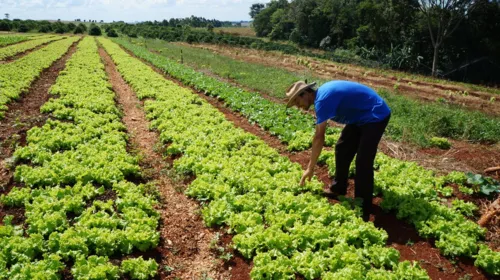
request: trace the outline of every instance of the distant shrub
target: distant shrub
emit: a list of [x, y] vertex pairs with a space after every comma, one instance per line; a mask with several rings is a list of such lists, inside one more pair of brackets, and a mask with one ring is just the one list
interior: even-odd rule
[[117, 32], [113, 29], [108, 29], [107, 34], [108, 37], [118, 37], [118, 36]]
[[39, 28], [39, 32], [44, 33], [48, 33], [52, 31], [52, 29], [50, 25], [43, 25]]
[[87, 26], [85, 24], [81, 23], [76, 27], [82, 28], [80, 29], [83, 30], [85, 33], [87, 30]]
[[185, 41], [190, 44], [198, 41], [197, 40], [197, 39], [195, 35], [191, 33], [188, 36], [187, 34]]
[[78, 26], [75, 28], [73, 33], [76, 34], [82, 34], [86, 31], [80, 26]]
[[10, 22], [7, 20], [0, 20], [0, 31], [10, 31], [12, 27], [11, 26]]
[[19, 24], [18, 31], [19, 32], [25, 33], [29, 31], [29, 29], [27, 25], [23, 24], [21, 24], [20, 26]]
[[297, 43], [302, 43], [300, 32], [299, 32], [295, 27], [290, 34], [289, 39], [291, 41]]
[[449, 149], [451, 148], [451, 144], [448, 140], [448, 139], [440, 137], [432, 137], [429, 142], [431, 146], [440, 148], [441, 149]]
[[67, 26], [68, 31], [73, 31], [77, 26], [73, 23], [68, 23]]
[[55, 33], [62, 34], [66, 32], [66, 31], [62, 26], [58, 26], [54, 31]]
[[102, 35], [102, 31], [101, 30], [97, 25], [93, 24], [91, 24], [89, 31], [89, 35], [96, 36], [100, 36]]

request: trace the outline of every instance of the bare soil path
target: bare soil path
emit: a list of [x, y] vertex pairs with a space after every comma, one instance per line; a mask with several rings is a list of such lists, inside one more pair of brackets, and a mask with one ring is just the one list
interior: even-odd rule
[[[433, 245], [433, 240], [420, 238], [414, 227], [404, 222], [397, 219], [393, 213], [384, 213], [378, 205], [383, 200], [380, 198], [374, 198], [374, 215], [372, 215], [371, 220], [376, 226], [385, 229], [389, 236], [387, 245], [397, 249], [401, 255], [401, 260], [417, 261], [429, 274], [431, 279], [454, 280], [469, 276], [473, 279], [494, 279], [487, 276], [481, 271], [475, 267], [471, 259], [463, 259], [457, 260], [454, 264], [440, 254], [439, 250]], [[281, 155], [289, 157], [292, 161], [301, 164], [304, 168], [308, 163], [310, 151], [295, 153], [288, 152], [285, 145], [283, 145], [277, 137], [271, 135], [257, 125], [249, 123], [248, 119], [238, 113], [233, 112], [220, 101], [215, 98], [207, 96], [190, 87], [185, 86], [181, 83], [166, 74], [160, 69], [145, 61], [138, 58], [158, 73], [163, 75], [167, 79], [172, 81], [183, 87], [190, 89], [208, 102], [224, 114], [226, 118], [236, 126], [263, 139], [268, 145], [278, 150]], [[321, 167], [316, 170], [315, 175], [324, 183], [326, 188], [331, 182], [326, 167]], [[348, 192], [348, 196], [352, 197], [354, 192], [352, 179]], [[239, 268], [244, 270], [245, 263], [240, 259], [236, 261], [242, 266]], [[338, 203], [338, 201], [333, 199], [329, 199], [331, 203]], [[247, 271], [250, 271], [251, 264], [248, 264]], [[131, 55], [135, 57], [132, 53], [124, 49]], [[246, 278], [233, 278], [231, 279], [248, 279]]]
[[[140, 155], [144, 175], [158, 186], [161, 196], [161, 220], [160, 224], [161, 240], [158, 250], [162, 256], [160, 265], [161, 279], [226, 279], [230, 278], [230, 272], [223, 267], [222, 261], [215, 256], [210, 247], [210, 242], [216, 237], [216, 231], [207, 228], [198, 214], [200, 207], [196, 202], [187, 198], [182, 192], [185, 186], [182, 180], [172, 180], [168, 159], [163, 158], [157, 148], [159, 142], [158, 133], [149, 130], [149, 123], [145, 115], [142, 102], [138, 100], [135, 94], [128, 84], [123, 80], [111, 58], [101, 47], [99, 52], [104, 62], [110, 81], [117, 96], [117, 100], [124, 112], [123, 121], [127, 128], [132, 146]], [[169, 272], [165, 270], [165, 265], [173, 269]]]
[[309, 57], [302, 57], [274, 52], [219, 45], [203, 44], [195, 44], [177, 43], [175, 44], [191, 47], [195, 47], [208, 50], [214, 53], [230, 57], [237, 60], [274, 67], [284, 68], [290, 71], [302, 73], [309, 70], [319, 77], [325, 79], [342, 79], [351, 80], [364, 83], [374, 87], [393, 91], [397, 88], [398, 93], [417, 99], [431, 102], [441, 99], [453, 104], [459, 105], [469, 109], [482, 111], [494, 115], [500, 115], [500, 99], [498, 94], [488, 92], [479, 90], [474, 90], [457, 84], [441, 83], [434, 83], [419, 79], [401, 78], [396, 77], [394, 72], [384, 73], [378, 69], [368, 69], [361, 67], [352, 65], [336, 63]]

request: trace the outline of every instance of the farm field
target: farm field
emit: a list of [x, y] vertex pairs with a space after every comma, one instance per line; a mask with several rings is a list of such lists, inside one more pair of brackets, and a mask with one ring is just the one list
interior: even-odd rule
[[[252, 27], [214, 27], [213, 31], [220, 34], [230, 34], [238, 36], [252, 37], [256, 37], [256, 34]], [[206, 30], [206, 28], [195, 28], [195, 30]]]
[[[311, 138], [311, 129], [303, 124], [310, 116], [295, 111], [296, 115], [292, 114], [289, 119], [280, 121], [286, 114], [279, 112], [285, 109], [283, 105], [271, 103], [254, 95], [245, 92], [235, 87], [230, 86], [213, 78], [192, 70], [175, 62], [151, 53], [147, 52], [143, 48], [132, 45], [122, 40], [120, 43], [137, 53], [148, 61], [160, 67], [165, 71], [174, 77], [180, 79], [184, 82], [207, 94], [215, 96], [220, 100], [224, 101], [228, 107], [235, 111], [240, 112], [243, 116], [256, 123], [266, 130], [279, 137], [281, 141], [288, 144], [287, 150], [294, 150], [298, 151], [309, 148], [308, 144]], [[417, 175], [414, 184], [428, 184], [430, 188], [439, 186], [448, 179], [444, 177], [433, 181], [432, 174], [418, 168], [408, 166], [403, 168], [402, 173], [413, 174]], [[338, 135], [339, 131], [335, 129], [331, 129], [327, 134], [326, 146], [333, 143]], [[289, 140], [286, 133], [282, 132], [288, 130], [283, 124], [288, 125], [297, 131], [297, 135], [300, 135]], [[324, 159], [329, 162], [330, 170], [334, 170], [333, 165], [335, 160]], [[389, 160], [389, 165], [398, 166], [397, 161]], [[411, 193], [410, 188], [404, 192]], [[300, 137], [301, 135], [307, 135], [307, 137]], [[420, 220], [422, 215], [417, 215]], [[422, 183], [428, 179], [428, 183]], [[396, 170], [402, 168], [397, 166]], [[427, 198], [433, 200], [429, 195]], [[449, 186], [444, 188], [449, 190]], [[402, 182], [400, 186], [405, 185]], [[327, 154], [324, 158], [328, 158]], [[242, 104], [246, 105], [244, 108]], [[275, 122], [268, 122], [272, 120]], [[392, 168], [387, 167], [388, 170]], [[401, 179], [408, 180], [407, 178]]]
[[4, 47], [0, 51], [0, 62], [4, 62], [10, 58], [11, 60], [15, 59], [14, 55], [15, 56], [23, 53], [27, 51], [32, 50], [38, 47], [43, 46], [51, 42], [65, 38], [61, 36], [46, 35], [48, 36], [42, 36], [34, 38], [30, 40], [13, 45]]
[[[498, 88], [487, 87], [478, 85], [456, 82], [397, 71], [365, 67], [329, 61], [322, 59], [293, 55], [289, 55], [278, 52], [270, 52], [252, 49], [227, 46], [216, 46], [208, 44], [194, 44], [176, 43], [183, 46], [189, 46], [209, 50], [213, 52], [226, 55], [241, 60], [276, 66], [280, 65], [285, 66], [289, 69], [301, 70], [308, 69], [322, 75], [330, 76], [334, 75], [352, 79], [357, 79], [366, 83], [372, 83], [377, 86], [382, 87], [393, 88], [396, 86], [401, 92], [418, 90], [423, 99], [432, 100], [431, 92], [437, 97], [443, 97], [449, 102], [454, 102], [459, 103], [462, 98], [469, 101], [468, 103], [476, 97], [483, 100], [488, 101], [493, 97], [500, 93]], [[468, 107], [472, 104], [466, 104]]]
[[[420, 279], [498, 279], [500, 275], [500, 217], [492, 215], [482, 228], [478, 223], [492, 208], [500, 192], [499, 183], [481, 176], [443, 170], [436, 172], [384, 150], [377, 157], [375, 213], [369, 222], [364, 222], [354, 200], [351, 181], [347, 199], [339, 201], [323, 197], [322, 189], [329, 184], [336, 157], [329, 147], [321, 156], [322, 166], [312, 181], [301, 187], [299, 181], [309, 156], [314, 119], [309, 113], [285, 107], [277, 94], [287, 82], [299, 77], [282, 70], [251, 64], [246, 67], [248, 81], [223, 75], [222, 63], [203, 65], [193, 61], [196, 55], [186, 48], [184, 64], [178, 62], [176, 45], [158, 47], [123, 38], [117, 39], [71, 36], [34, 46], [32, 51], [0, 65], [0, 142], [0, 279]], [[453, 105], [425, 104], [387, 92], [383, 96], [394, 103], [425, 107], [421, 115], [450, 113], [450, 127], [468, 126], [477, 130], [465, 135], [463, 131], [448, 135], [454, 146], [467, 141], [478, 142], [477, 148], [496, 151], [498, 117], [478, 109], [459, 109]], [[268, 78], [253, 75], [259, 68], [268, 76], [280, 72], [278, 87], [261, 95], [255, 92], [256, 79], [269, 84]], [[327, 131], [327, 146], [333, 146], [341, 129], [332, 125]], [[408, 141], [416, 145], [426, 143], [397, 137], [397, 127], [392, 128], [393, 141]], [[441, 136], [438, 127], [427, 136]], [[314, 80], [317, 76], [312, 69], [306, 75]], [[407, 120], [415, 117], [408, 108]], [[425, 132], [421, 127], [411, 137]], [[225, 70], [231, 74], [232, 61]], [[465, 171], [478, 171], [464, 166]]]
[[252, 37], [256, 37], [256, 34], [252, 27], [221, 27], [219, 28], [214, 28], [214, 31], [219, 33], [223, 33], [236, 34], [240, 36]]
[[[416, 160], [420, 163], [430, 167], [439, 166], [438, 170], [452, 171], [458, 169], [480, 172], [489, 167], [499, 165], [500, 151], [497, 137], [500, 120], [497, 116], [491, 116], [478, 110], [469, 110], [454, 105], [416, 100], [392, 91], [382, 89], [378, 92], [386, 99], [394, 112], [387, 132], [388, 140], [386, 151], [399, 158]], [[213, 54], [212, 52], [181, 45], [167, 44], [158, 40], [132, 40], [140, 45], [146, 43], [147, 47], [152, 51], [177, 61], [181, 61], [181, 50], [183, 62], [206, 74], [244, 89], [249, 92], [259, 91], [266, 99], [279, 103], [283, 102], [283, 93], [295, 80], [306, 79], [323, 83], [325, 79], [316, 75], [308, 69], [298, 73], [279, 67], [264, 66], [258, 63], [250, 63], [226, 56]], [[433, 148], [430, 140], [433, 136], [446, 137], [452, 142], [452, 147], [449, 151]], [[478, 133], [474, 136], [469, 127]], [[277, 112], [273, 118], [281, 118]], [[441, 161], [443, 157], [452, 161]], [[491, 136], [490, 141], [483, 142]], [[481, 143], [470, 143], [479, 141]]]
[[28, 38], [27, 36], [15, 35], [5, 35], [0, 37], [0, 47], [2, 47], [13, 44], [21, 42], [28, 40]]
[[18, 34], [6, 33], [0, 32], [0, 47], [2, 47], [26, 41], [32, 39], [36, 39], [34, 38], [45, 36], [37, 33], [22, 34]]

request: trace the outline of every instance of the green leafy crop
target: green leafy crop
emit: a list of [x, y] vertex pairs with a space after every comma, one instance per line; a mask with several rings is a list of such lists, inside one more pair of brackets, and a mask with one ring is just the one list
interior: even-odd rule
[[[25, 227], [11, 225], [11, 217], [6, 219], [0, 229], [0, 279], [59, 279], [66, 264], [74, 264], [71, 270], [74, 279], [116, 279], [120, 277], [120, 269], [109, 262], [108, 257], [122, 257], [134, 253], [147, 251], [158, 245], [160, 236], [157, 230], [159, 215], [155, 209], [158, 202], [150, 185], [137, 185], [126, 180], [140, 176], [137, 158], [127, 153], [127, 135], [109, 83], [94, 38], [85, 38], [80, 43], [77, 50], [67, 62], [66, 66], [49, 92], [59, 97], [52, 99], [42, 107], [42, 111], [52, 117], [41, 127], [32, 128], [27, 134], [27, 145], [16, 150], [13, 155], [16, 163], [15, 180], [19, 183], [25, 183], [23, 188], [14, 188], [6, 195], [0, 196], [0, 203], [7, 207], [24, 207], [26, 220]], [[155, 263], [153, 259], [148, 262], [150, 270], [154, 268]], [[155, 274], [150, 271], [148, 278]]]
[[12, 63], [0, 64], [0, 119], [2, 119], [5, 111], [7, 110], [7, 105], [11, 100], [19, 98], [22, 93], [28, 90], [32, 82], [39, 76], [43, 69], [47, 68], [55, 61], [66, 53], [70, 46], [80, 38], [76, 37], [70, 37], [56, 42], [55, 42], [46, 47], [31, 53], [28, 55], [14, 61]]
[[125, 274], [129, 274], [132, 279], [144, 280], [152, 278], [157, 274], [158, 264], [153, 259], [145, 260], [141, 257], [137, 258], [124, 260], [121, 265], [121, 271]]
[[[175, 147], [175, 153], [181, 153], [182, 157], [174, 161], [174, 168], [179, 172], [196, 175], [195, 179], [187, 190], [187, 194], [204, 202], [202, 217], [208, 226], [227, 225], [234, 235], [233, 246], [244, 256], [255, 260], [251, 275], [252, 279], [295, 279], [297, 274], [307, 279], [327, 278], [331, 275], [349, 275], [346, 271], [353, 271], [362, 276], [375, 270], [382, 276], [388, 276], [399, 272], [412, 279], [428, 279], [426, 272], [416, 265], [399, 266], [399, 254], [394, 248], [386, 248], [387, 232], [376, 228], [372, 223], [365, 223], [359, 216], [359, 212], [341, 204], [333, 205], [317, 193], [321, 192], [321, 183], [316, 179], [303, 186], [298, 185], [302, 170], [299, 165], [282, 156], [257, 137], [235, 127], [223, 115], [201, 98], [169, 81], [138, 60], [132, 57], [109, 39], [98, 39], [117, 65], [118, 70], [140, 98], [149, 98], [145, 103], [145, 108], [152, 127], [157, 129], [164, 144]], [[287, 131], [296, 131], [294, 127]]]
[[[293, 108], [287, 109], [285, 105], [275, 103], [264, 98], [258, 94], [246, 91], [194, 70], [188, 66], [176, 62], [165, 57], [150, 53], [142, 47], [133, 44], [123, 39], [112, 39], [133, 52], [138, 56], [152, 63], [170, 75], [206, 94], [217, 98], [224, 101], [228, 107], [248, 118], [250, 122], [255, 123], [272, 134], [277, 136], [280, 140], [288, 145], [288, 149], [294, 151], [301, 151], [310, 148], [314, 131], [314, 118], [308, 114], [303, 114], [300, 110]], [[153, 83], [149, 89], [137, 94], [142, 98], [154, 96], [154, 90], [155, 86]], [[327, 131], [327, 135], [339, 135], [339, 130], [332, 128]], [[325, 141], [328, 146], [332, 145], [333, 141]]]

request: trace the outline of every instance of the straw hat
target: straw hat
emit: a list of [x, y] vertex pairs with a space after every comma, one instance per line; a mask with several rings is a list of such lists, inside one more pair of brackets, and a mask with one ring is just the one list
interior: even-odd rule
[[311, 88], [317, 84], [315, 82], [308, 84], [307, 83], [302, 81], [298, 81], [291, 86], [286, 93], [286, 97], [288, 98], [287, 107], [290, 107], [298, 96], [304, 91], [307, 89]]

